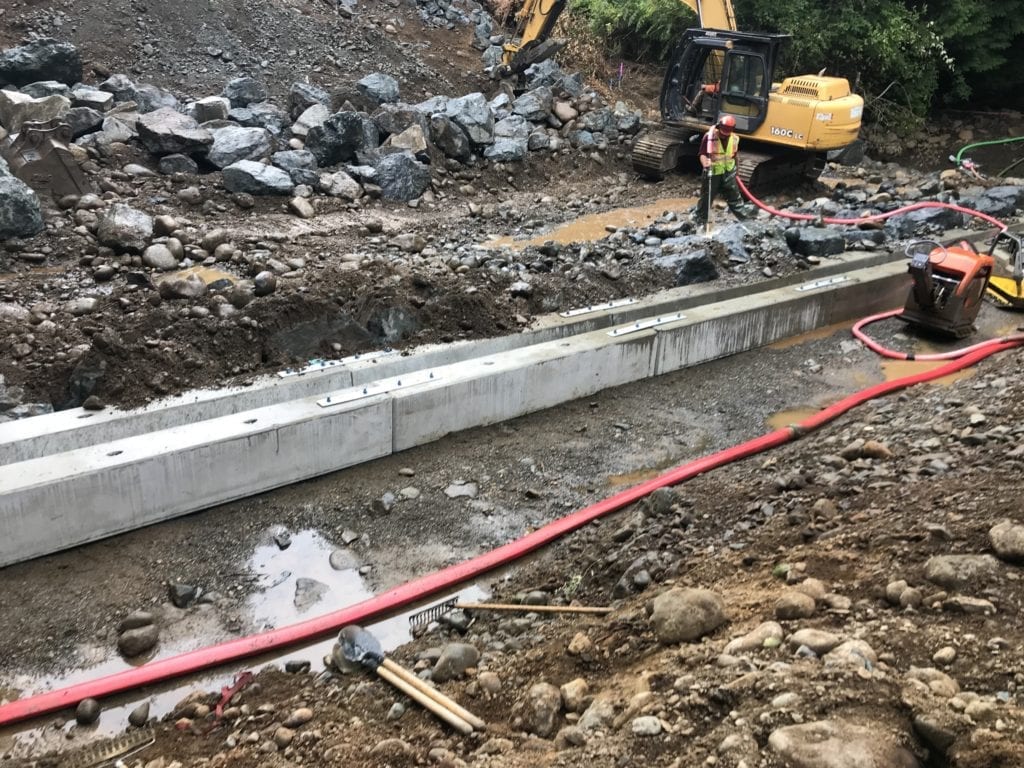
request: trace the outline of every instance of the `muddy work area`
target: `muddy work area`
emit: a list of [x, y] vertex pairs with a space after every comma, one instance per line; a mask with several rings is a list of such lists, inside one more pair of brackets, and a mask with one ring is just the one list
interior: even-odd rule
[[[486, 721], [485, 731], [461, 737], [365, 669], [344, 664], [330, 636], [312, 646], [101, 702], [96, 713], [63, 712], [0, 734], [0, 752], [11, 764], [68, 765], [95, 750], [156, 739], [123, 762], [131, 768], [215, 765], [622, 765], [829, 766], [814, 755], [836, 753], [867, 766], [1016, 766], [1024, 758], [1021, 593], [1024, 522], [1012, 495], [1024, 459], [1019, 350], [994, 357], [951, 378], [874, 401], [794, 443], [660, 491], [463, 590], [461, 600], [611, 607], [607, 617], [457, 610], [413, 640], [406, 613], [366, 627], [393, 657]], [[438, 443], [245, 501], [4, 570], [0, 593], [6, 612], [0, 638], [5, 697], [24, 695], [325, 613], [500, 544], [677, 465], [791, 423], [861, 386], [934, 367], [922, 362], [885, 363], [851, 339], [847, 327], [834, 329], [603, 394], [499, 426], [453, 435]], [[932, 352], [946, 347], [917, 339], [896, 321], [886, 321], [874, 335], [896, 349]], [[1017, 317], [985, 307], [978, 338], [1010, 333]], [[244, 671], [257, 673], [215, 716], [216, 703]]]

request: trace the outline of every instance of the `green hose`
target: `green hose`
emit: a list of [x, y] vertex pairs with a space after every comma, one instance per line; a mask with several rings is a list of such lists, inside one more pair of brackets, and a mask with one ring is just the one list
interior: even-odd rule
[[962, 158], [965, 152], [971, 149], [978, 147], [1011, 143], [1020, 141], [1024, 141], [1024, 136], [1020, 137], [1013, 137], [1002, 139], [977, 142], [966, 145], [960, 149], [952, 159], [959, 167], [962, 163]]

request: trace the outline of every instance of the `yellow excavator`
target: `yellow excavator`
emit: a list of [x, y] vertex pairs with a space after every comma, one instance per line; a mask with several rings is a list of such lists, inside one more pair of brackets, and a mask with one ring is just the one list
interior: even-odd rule
[[[852, 92], [847, 79], [819, 74], [789, 77], [778, 83], [772, 81], [782, 46], [790, 39], [789, 35], [738, 32], [731, 0], [679, 0], [697, 13], [701, 27], [688, 29], [675, 48], [664, 77], [660, 101], [662, 126], [639, 138], [631, 155], [635, 171], [656, 179], [677, 168], [685, 158], [697, 155], [699, 136], [724, 115], [734, 116], [738, 133], [746, 139], [738, 163], [739, 176], [750, 186], [760, 186], [795, 177], [816, 178], [824, 166], [828, 152], [857, 146], [864, 100]], [[500, 76], [516, 75], [560, 49], [565, 43], [550, 36], [567, 0], [527, 0], [516, 15], [517, 35], [504, 46]]]

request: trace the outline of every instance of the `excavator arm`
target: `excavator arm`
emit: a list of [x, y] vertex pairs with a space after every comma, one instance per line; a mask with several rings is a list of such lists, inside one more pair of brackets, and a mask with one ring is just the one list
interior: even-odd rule
[[[568, 4], [568, 0], [525, 0], [516, 17], [516, 32], [513, 40], [504, 45], [501, 65], [497, 69], [495, 74], [499, 77], [506, 77], [522, 73], [530, 66], [552, 56], [565, 45], [565, 41], [553, 39], [551, 35], [559, 17]], [[696, 13], [701, 27], [735, 31], [737, 27], [731, 0], [679, 0]]]

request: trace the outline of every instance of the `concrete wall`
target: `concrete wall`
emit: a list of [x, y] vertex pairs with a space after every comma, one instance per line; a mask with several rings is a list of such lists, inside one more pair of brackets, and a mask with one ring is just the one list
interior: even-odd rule
[[777, 341], [846, 319], [891, 308], [904, 300], [906, 281], [904, 264], [892, 264], [860, 270], [839, 286], [797, 292], [794, 285], [687, 309], [683, 319], [618, 336], [604, 329], [442, 365], [367, 384], [371, 394], [363, 397], [363, 384], [336, 391], [323, 398], [310, 397], [207, 420], [196, 417], [192, 423], [11, 464], [0, 467], [0, 566], [9, 564], [199, 510], [430, 442], [448, 433], [510, 419], [617, 386]]

